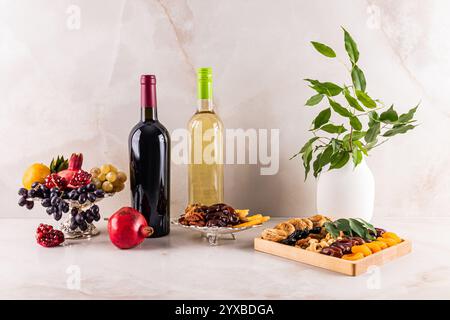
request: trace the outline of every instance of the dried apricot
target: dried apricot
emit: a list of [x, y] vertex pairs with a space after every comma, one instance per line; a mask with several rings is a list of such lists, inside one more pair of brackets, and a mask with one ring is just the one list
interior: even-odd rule
[[364, 254], [360, 252], [356, 252], [358, 253], [346, 254], [342, 256], [342, 259], [347, 260], [353, 261], [357, 260], [362, 259], [364, 258]]
[[388, 248], [388, 247], [387, 243], [386, 243], [382, 241], [376, 240], [377, 241], [372, 241], [372, 243], [376, 243], [382, 250]]
[[391, 247], [397, 244], [397, 241], [393, 239], [389, 238], [385, 238], [379, 237], [376, 239], [379, 241], [381, 241], [385, 243], [390, 247]]
[[371, 255], [372, 253], [372, 252], [368, 246], [366, 245], [368, 244], [365, 244], [361, 245], [357, 245], [352, 247], [352, 253], [362, 253], [365, 257]]
[[364, 244], [370, 249], [372, 253], [374, 253], [378, 252], [382, 250], [380, 246], [376, 243], [375, 242], [372, 242]]
[[396, 236], [398, 235], [392, 232], [386, 232], [382, 234], [382, 238], [386, 238], [393, 239], [398, 243], [400, 243], [402, 241], [400, 237]]

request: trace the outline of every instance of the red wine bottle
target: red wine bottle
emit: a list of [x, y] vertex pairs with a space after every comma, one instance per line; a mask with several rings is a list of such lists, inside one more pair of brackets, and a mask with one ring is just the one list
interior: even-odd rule
[[157, 114], [156, 83], [156, 77], [153, 75], [141, 75], [141, 120], [132, 130], [129, 137], [130, 171], [130, 179], [132, 203], [133, 207], [142, 213], [150, 226], [154, 228], [154, 232], [152, 237], [160, 237], [168, 234], [170, 230], [170, 139], [169, 134], [165, 127], [158, 121]]

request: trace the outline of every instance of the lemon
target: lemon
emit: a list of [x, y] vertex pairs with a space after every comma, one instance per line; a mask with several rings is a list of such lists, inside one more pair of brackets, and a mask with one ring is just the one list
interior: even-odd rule
[[31, 189], [31, 185], [35, 182], [43, 183], [45, 182], [45, 178], [50, 174], [50, 168], [45, 165], [41, 163], [34, 163], [26, 169], [25, 173], [24, 173], [22, 181], [23, 185], [26, 189]]

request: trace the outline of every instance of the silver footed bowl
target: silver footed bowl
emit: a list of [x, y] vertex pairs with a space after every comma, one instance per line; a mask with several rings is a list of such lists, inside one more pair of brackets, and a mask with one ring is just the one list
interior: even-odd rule
[[72, 215], [70, 213], [72, 208], [76, 208], [84, 211], [88, 209], [102, 200], [108, 197], [112, 197], [115, 193], [105, 193], [105, 196], [102, 198], [97, 198], [93, 203], [88, 200], [83, 204], [81, 204], [77, 201], [69, 200], [69, 213], [66, 214], [66, 218], [60, 225], [60, 230], [64, 233], [65, 239], [73, 240], [78, 239], [88, 239], [93, 237], [99, 234], [100, 232], [96, 227], [93, 222], [87, 224], [87, 229], [83, 231], [77, 227], [77, 228], [73, 230], [70, 228]]
[[235, 233], [236, 233], [251, 229], [258, 228], [262, 226], [262, 224], [244, 227], [235, 228], [231, 227], [210, 227], [190, 226], [184, 225], [178, 222], [178, 218], [171, 219], [171, 224], [176, 225], [190, 231], [200, 232], [202, 236], [206, 238], [211, 246], [217, 246], [219, 243], [219, 239], [224, 238], [223, 235], [229, 235], [231, 236], [227, 239], [236, 240]]

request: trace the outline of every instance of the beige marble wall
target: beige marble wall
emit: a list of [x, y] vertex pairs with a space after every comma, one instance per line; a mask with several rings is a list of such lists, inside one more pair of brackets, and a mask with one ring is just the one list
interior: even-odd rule
[[[340, 65], [320, 57], [309, 45], [309, 39], [329, 43], [346, 60], [340, 25], [345, 26], [358, 42], [361, 55], [360, 64], [367, 76], [369, 93], [395, 105], [404, 112], [421, 99], [422, 105], [417, 114], [421, 125], [408, 135], [396, 137], [373, 152], [368, 161], [376, 178], [376, 214], [380, 216], [446, 216], [450, 214], [449, 88], [450, 71], [449, 2], [411, 0], [379, 1], [211, 0], [104, 0], [38, 1], [0, 0], [0, 169], [0, 216], [41, 216], [44, 212], [17, 210], [16, 193], [24, 167], [35, 161], [48, 162], [53, 155], [75, 151], [84, 151], [87, 166], [110, 162], [127, 169], [127, 135], [139, 116], [139, 97], [138, 76], [142, 73], [155, 73], [158, 77], [159, 117], [171, 131], [185, 126], [195, 107], [195, 67], [212, 66], [214, 70], [214, 95], [220, 114], [227, 128], [280, 128], [280, 172], [273, 176], [261, 176], [256, 165], [234, 165], [226, 167], [226, 200], [231, 204], [275, 215], [307, 215], [315, 210], [315, 180], [303, 181], [303, 171], [299, 162], [287, 160], [308, 138], [307, 128], [316, 111], [303, 107], [303, 103], [312, 94], [301, 80], [306, 77], [344, 81], [345, 71]], [[186, 170], [184, 166], [172, 165], [172, 210], [175, 215], [186, 203]], [[125, 192], [103, 204], [105, 214], [127, 204], [130, 196]], [[80, 12], [80, 26], [72, 17]]]

